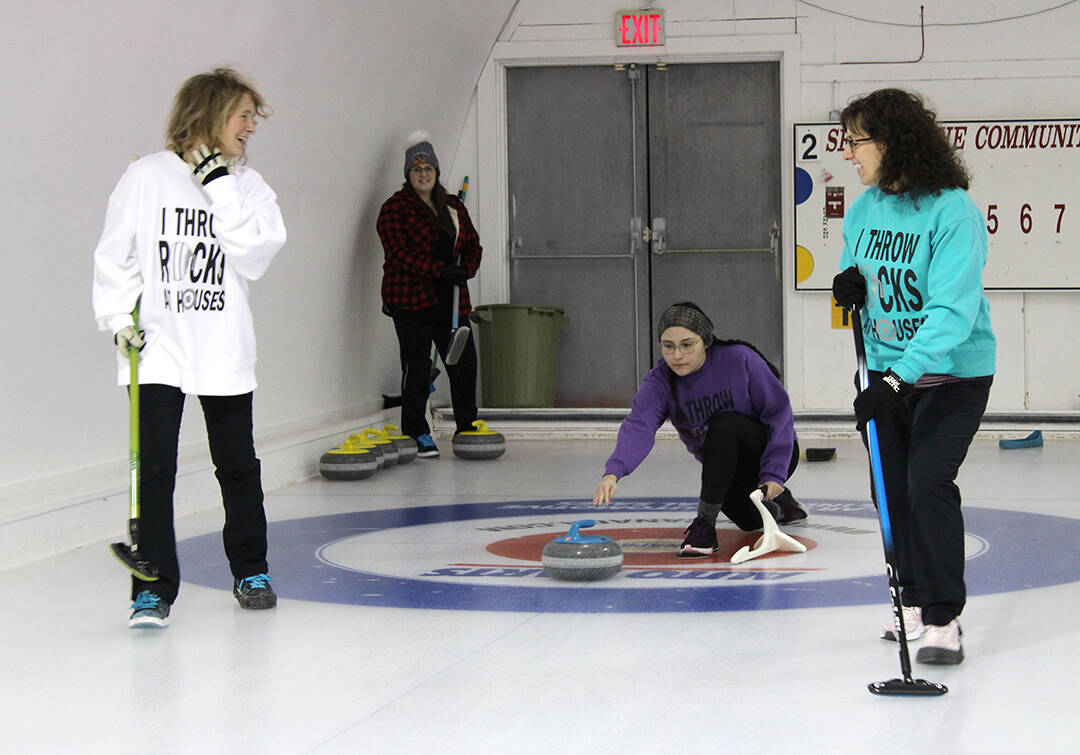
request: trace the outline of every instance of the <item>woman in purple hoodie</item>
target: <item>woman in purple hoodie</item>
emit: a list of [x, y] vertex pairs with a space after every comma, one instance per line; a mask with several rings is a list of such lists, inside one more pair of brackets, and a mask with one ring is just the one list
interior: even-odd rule
[[618, 480], [634, 471], [652, 449], [657, 429], [669, 418], [689, 451], [703, 464], [697, 516], [686, 530], [679, 556], [706, 557], [719, 549], [715, 523], [721, 511], [742, 530], [762, 529], [763, 520], [748, 496], [757, 487], [765, 492], [765, 504], [779, 525], [807, 517], [807, 511], [784, 486], [798, 463], [799, 453], [790, 401], [776, 370], [752, 345], [740, 341], [715, 339], [712, 323], [698, 306], [688, 301], [671, 305], [661, 316], [658, 325], [662, 358], [645, 377], [632, 402], [631, 410], [620, 426], [617, 443], [594, 494], [594, 506], [608, 505], [616, 493]]

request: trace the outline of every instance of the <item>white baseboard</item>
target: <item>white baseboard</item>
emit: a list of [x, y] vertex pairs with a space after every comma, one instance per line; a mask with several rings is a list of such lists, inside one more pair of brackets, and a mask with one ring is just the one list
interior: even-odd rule
[[[126, 541], [129, 503], [127, 458], [103, 464], [0, 488], [0, 570], [113, 538]], [[368, 426], [380, 427], [397, 419], [398, 410], [383, 410], [381, 400], [344, 409], [329, 416], [315, 417], [263, 429], [256, 427], [255, 437], [256, 451], [261, 461], [263, 489], [269, 492], [318, 474], [318, 459], [328, 448], [341, 442], [349, 433]], [[174, 504], [176, 517], [221, 506], [219, 489], [204, 441], [180, 449]]]

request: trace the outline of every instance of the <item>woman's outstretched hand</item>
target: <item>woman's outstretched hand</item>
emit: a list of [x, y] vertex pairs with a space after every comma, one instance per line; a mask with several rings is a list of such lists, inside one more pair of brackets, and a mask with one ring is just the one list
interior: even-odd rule
[[593, 505], [598, 506], [608, 505], [614, 497], [617, 490], [618, 485], [616, 476], [611, 474], [605, 474], [597, 486], [594, 492]]

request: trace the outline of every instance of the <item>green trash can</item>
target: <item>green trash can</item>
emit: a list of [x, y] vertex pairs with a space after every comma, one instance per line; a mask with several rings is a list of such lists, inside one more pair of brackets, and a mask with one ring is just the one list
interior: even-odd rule
[[570, 321], [558, 307], [522, 304], [494, 304], [475, 307], [469, 316], [477, 333], [482, 406], [504, 408], [550, 407], [554, 405], [557, 348], [561, 329]]

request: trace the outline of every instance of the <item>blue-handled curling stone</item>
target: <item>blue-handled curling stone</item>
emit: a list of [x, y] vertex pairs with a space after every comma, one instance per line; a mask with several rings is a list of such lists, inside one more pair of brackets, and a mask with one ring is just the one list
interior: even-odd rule
[[595, 526], [594, 520], [581, 520], [574, 523], [566, 535], [555, 538], [544, 547], [542, 554], [542, 562], [546, 573], [552, 578], [576, 581], [589, 581], [609, 578], [620, 571], [623, 560], [623, 553], [618, 543], [605, 536], [581, 535], [579, 529]]

